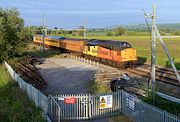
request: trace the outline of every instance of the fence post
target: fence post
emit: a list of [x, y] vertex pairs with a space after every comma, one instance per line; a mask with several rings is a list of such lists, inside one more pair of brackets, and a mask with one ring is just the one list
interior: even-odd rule
[[11, 70], [13, 73], [13, 80], [15, 80], [15, 73], [16, 75], [15, 71]]
[[166, 110], [163, 110], [163, 122], [167, 122], [166, 118], [167, 114]]
[[124, 93], [122, 89], [121, 92], [121, 111], [124, 115], [123, 110], [123, 95]]
[[88, 100], [89, 112], [89, 119], [91, 119], [91, 115], [92, 117], [91, 112], [91, 95], [89, 93], [88, 98], [89, 102]]
[[48, 109], [47, 107], [48, 111], [49, 112], [47, 112], [50, 117], [50, 119], [54, 119], [52, 117], [52, 112], [51, 105], [52, 107], [51, 102], [51, 98], [49, 94], [48, 96]]
[[30, 100], [34, 100], [32, 98], [32, 85], [30, 85]]
[[40, 92], [39, 89], [37, 95], [38, 93], [38, 97], [37, 106], [40, 106]]
[[58, 118], [58, 122], [60, 122], [60, 107], [58, 106], [59, 113], [58, 111], [59, 115]]
[[139, 117], [138, 122], [141, 122], [141, 105], [142, 101], [140, 99], [139, 104]]
[[22, 83], [23, 79], [21, 79], [20, 82], [21, 86], [20, 87], [22, 90]]

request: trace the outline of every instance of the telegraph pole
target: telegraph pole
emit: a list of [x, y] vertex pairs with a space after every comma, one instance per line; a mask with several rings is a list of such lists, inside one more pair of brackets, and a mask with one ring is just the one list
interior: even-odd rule
[[46, 35], [47, 37], [47, 28], [45, 22], [45, 15], [43, 13], [43, 23], [42, 36], [41, 46], [41, 50], [44, 51], [44, 39]]
[[152, 13], [153, 14], [145, 14], [145, 18], [151, 18], [152, 20], [152, 26], [151, 30], [152, 28], [151, 35], [151, 74], [150, 72], [151, 79], [150, 77], [152, 91], [153, 103], [155, 106], [155, 73], [156, 57], [156, 48], [155, 50], [156, 42], [156, 8], [155, 4], [153, 4]]
[[155, 104], [155, 85], [156, 87], [155, 83], [156, 85], [155, 80], [155, 72], [156, 58], [156, 48], [155, 50], [156, 42], [156, 7], [154, 3], [153, 5], [152, 20], [152, 35], [151, 40], [152, 38], [151, 45], [151, 78], [152, 88], [153, 102], [154, 106]]
[[151, 82], [152, 86], [153, 102], [154, 106], [155, 104], [155, 85], [156, 87], [155, 80], [155, 73], [156, 57], [156, 52], [155, 48], [156, 44], [156, 35], [157, 33], [157, 37], [158, 37], [163, 48], [165, 52], [172, 67], [174, 71], [179, 82], [180, 84], [180, 76], [177, 70], [171, 57], [169, 54], [165, 44], [157, 28], [156, 23], [156, 7], [154, 3], [153, 8], [153, 10], [152, 15], [146, 15], [145, 13], [145, 17], [147, 18], [151, 18], [152, 20], [152, 25], [151, 40]]
[[84, 39], [86, 39], [86, 16], [84, 19]]

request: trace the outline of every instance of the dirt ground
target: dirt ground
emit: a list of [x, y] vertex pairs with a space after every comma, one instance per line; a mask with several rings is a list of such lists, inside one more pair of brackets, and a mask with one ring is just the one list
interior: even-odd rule
[[72, 94], [87, 93], [87, 88], [89, 83], [94, 76], [94, 75], [96, 72], [97, 68], [94, 66], [83, 63], [80, 62], [72, 59], [64, 58], [66, 59], [58, 58], [47, 58], [43, 64], [39, 65], [37, 65], [37, 67], [44, 77], [48, 84], [46, 89], [42, 91], [46, 94]]
[[39, 70], [47, 82], [48, 83], [47, 88], [42, 91], [43, 92], [46, 94], [76, 94], [87, 93], [87, 90], [89, 86], [89, 82], [94, 78], [99, 82], [99, 81], [104, 82], [110, 85], [110, 80], [113, 78], [119, 78], [125, 72], [109, 66], [101, 64], [97, 67], [96, 66], [81, 62], [74, 59], [66, 58], [47, 58], [44, 63], [40, 65], [36, 65], [36, 66]]

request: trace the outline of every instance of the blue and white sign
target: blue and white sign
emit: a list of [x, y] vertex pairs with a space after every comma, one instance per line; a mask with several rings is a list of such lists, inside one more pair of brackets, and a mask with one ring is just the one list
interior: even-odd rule
[[128, 95], [126, 98], [126, 106], [130, 109], [134, 111], [135, 106], [135, 102], [133, 101], [135, 101], [135, 97], [131, 95]]

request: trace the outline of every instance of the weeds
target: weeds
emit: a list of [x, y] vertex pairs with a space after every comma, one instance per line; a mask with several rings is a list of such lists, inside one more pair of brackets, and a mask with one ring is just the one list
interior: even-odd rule
[[44, 120], [43, 116], [42, 115], [43, 112], [42, 111], [40, 108], [36, 108], [34, 103], [28, 99], [27, 95], [19, 89], [18, 84], [10, 78], [10, 77], [6, 70], [5, 72], [5, 67], [2, 65], [0, 65], [0, 104], [0, 121], [3, 122], [12, 122], [10, 121], [17, 122], [43, 122]]

